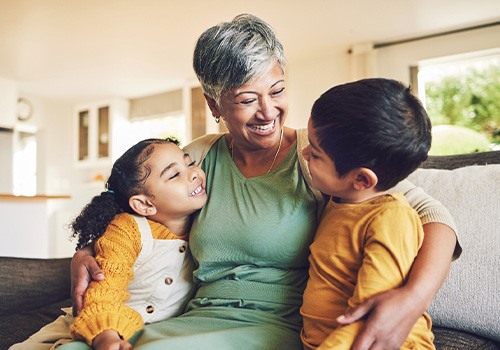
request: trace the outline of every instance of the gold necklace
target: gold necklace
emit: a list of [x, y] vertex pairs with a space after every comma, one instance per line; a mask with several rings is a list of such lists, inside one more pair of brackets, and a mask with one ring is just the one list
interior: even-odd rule
[[[269, 168], [266, 173], [267, 174], [271, 171], [276, 161], [276, 160], [281, 148], [283, 137], [283, 127], [281, 130], [278, 148], [275, 154], [272, 162]], [[234, 162], [234, 137], [233, 139], [230, 146], [231, 154], [231, 158]]]

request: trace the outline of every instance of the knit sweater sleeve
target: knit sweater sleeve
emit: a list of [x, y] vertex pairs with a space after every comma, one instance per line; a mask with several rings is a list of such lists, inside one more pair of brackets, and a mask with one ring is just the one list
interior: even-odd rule
[[462, 250], [458, 238], [458, 233], [456, 225], [452, 216], [442, 203], [432, 197], [421, 188], [416, 186], [407, 180], [403, 180], [390, 191], [393, 192], [399, 192], [405, 195], [408, 202], [418, 213], [423, 225], [434, 222], [441, 223], [450, 227], [455, 233], [457, 237], [456, 245], [454, 250], [453, 259], [457, 259], [460, 255]]
[[133, 266], [139, 254], [141, 247], [141, 236], [137, 224], [130, 214], [118, 214], [108, 226], [105, 232], [95, 244], [96, 259], [106, 277], [103, 281], [92, 281], [85, 295], [83, 308], [71, 327], [71, 331], [75, 339], [83, 339], [91, 346], [94, 338], [105, 330], [116, 330], [122, 338], [126, 340], [143, 327], [143, 320], [139, 313], [124, 304], [130, 297], [128, 286], [133, 276]]

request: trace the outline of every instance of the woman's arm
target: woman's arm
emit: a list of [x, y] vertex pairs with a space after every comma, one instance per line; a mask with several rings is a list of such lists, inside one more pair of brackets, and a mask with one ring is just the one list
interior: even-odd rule
[[94, 280], [99, 281], [104, 280], [105, 277], [96, 261], [93, 246], [87, 246], [75, 252], [72, 259], [71, 266], [71, 295], [73, 302], [73, 315], [76, 316], [81, 310], [83, 306], [83, 297], [91, 281]]
[[440, 223], [428, 223], [423, 226], [425, 235], [423, 244], [412, 266], [406, 286], [376, 295], [339, 318], [339, 323], [349, 324], [368, 315], [365, 326], [354, 342], [352, 350], [399, 349], [417, 320], [429, 306], [434, 296], [440, 288], [448, 274], [456, 244], [455, 232], [448, 226]]

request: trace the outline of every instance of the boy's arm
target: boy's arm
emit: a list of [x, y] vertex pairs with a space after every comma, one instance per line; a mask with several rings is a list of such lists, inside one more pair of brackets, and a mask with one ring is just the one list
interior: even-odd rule
[[[441, 203], [430, 196], [407, 180], [403, 180], [391, 192], [402, 192], [412, 207], [417, 210], [422, 221], [425, 234], [424, 243], [413, 265], [407, 284], [403, 287], [384, 292], [368, 300], [354, 309], [349, 310], [337, 320], [345, 325], [366, 317], [367, 322], [353, 345], [352, 350], [379, 349], [398, 349], [406, 338], [417, 319], [430, 304], [434, 296], [441, 287], [449, 271], [452, 258], [459, 258], [461, 251], [457, 238], [457, 230], [453, 219], [447, 209], [443, 207]], [[422, 303], [414, 303], [418, 299]], [[384, 327], [379, 326], [384, 323]]]
[[337, 319], [340, 323], [349, 324], [367, 316], [365, 325], [353, 344], [351, 350], [376, 349], [399, 349], [420, 316], [428, 307], [447, 276], [455, 247], [455, 232], [446, 226], [438, 223], [431, 223], [423, 226], [425, 234], [425, 238], [422, 246], [410, 272], [407, 284], [402, 287], [378, 294], [357, 307], [349, 310], [344, 315]]
[[[356, 241], [365, 242], [365, 246], [360, 248], [363, 253], [363, 261], [358, 273], [353, 295], [348, 299], [349, 308], [355, 308], [379, 293], [392, 290], [401, 287], [405, 282], [423, 239], [423, 230], [419, 219], [415, 213], [408, 208], [401, 207], [395, 209], [385, 210], [374, 218], [365, 237], [361, 237]], [[347, 325], [341, 325], [325, 341], [325, 350], [329, 346], [337, 347], [340, 340], [345, 348], [351, 348], [359, 332], [363, 330], [366, 325], [366, 320], [357, 320], [357, 322]], [[411, 328], [426, 309], [415, 318], [410, 318]], [[382, 324], [378, 324], [382, 328], [386, 327]], [[407, 338], [407, 333], [401, 342]]]
[[129, 299], [128, 286], [133, 276], [133, 265], [139, 254], [141, 243], [140, 233], [134, 219], [129, 214], [120, 214], [108, 226], [105, 233], [98, 240], [95, 245], [96, 259], [106, 276], [105, 280], [92, 282], [85, 294], [84, 305], [82, 309], [71, 328], [72, 333], [78, 338], [84, 338], [90, 346], [96, 336], [109, 329], [116, 330], [123, 339], [128, 339], [137, 331], [143, 327], [142, 317], [136, 311], [125, 305], [125, 301]]

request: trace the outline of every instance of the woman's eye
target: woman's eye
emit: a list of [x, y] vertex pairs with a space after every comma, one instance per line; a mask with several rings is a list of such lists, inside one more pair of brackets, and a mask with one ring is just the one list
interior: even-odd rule
[[169, 176], [169, 180], [173, 179], [179, 176], [180, 173], [178, 172], [176, 173], [170, 177]]
[[280, 89], [273, 92], [272, 94], [275, 96], [280, 94], [286, 89], [283, 87], [281, 88]]
[[193, 161], [189, 163], [188, 166], [189, 167], [195, 166], [196, 162], [194, 161]]
[[255, 99], [247, 99], [240, 102], [242, 104], [250, 104], [256, 101]]

